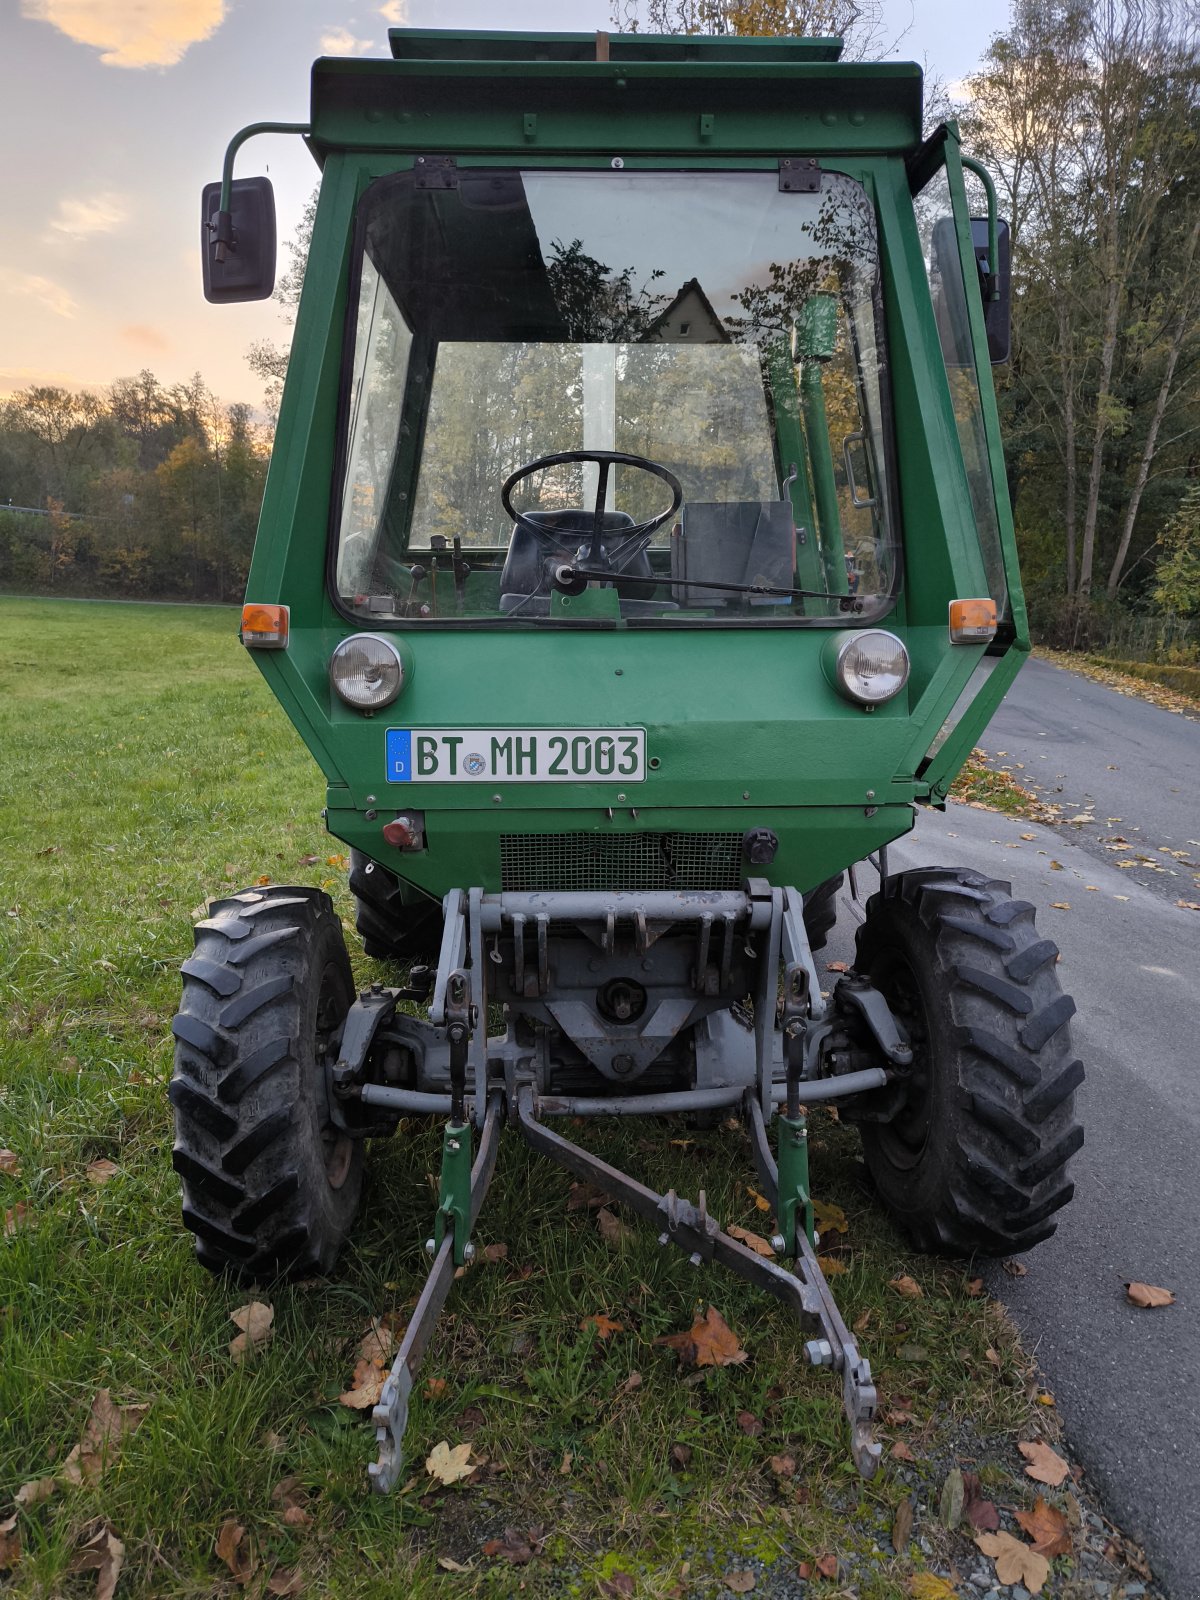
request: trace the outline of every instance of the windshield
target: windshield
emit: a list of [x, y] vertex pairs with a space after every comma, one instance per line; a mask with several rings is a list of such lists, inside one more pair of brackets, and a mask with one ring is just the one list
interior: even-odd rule
[[777, 172], [521, 171], [433, 163], [374, 183], [362, 202], [344, 429], [334, 582], [343, 609], [374, 622], [739, 624], [871, 621], [890, 605], [898, 571], [885, 410], [887, 387], [874, 210], [859, 183], [828, 173], [811, 192], [785, 192]]

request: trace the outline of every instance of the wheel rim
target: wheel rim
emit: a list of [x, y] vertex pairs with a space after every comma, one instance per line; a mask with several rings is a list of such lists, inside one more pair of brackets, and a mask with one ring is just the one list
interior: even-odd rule
[[875, 1137], [890, 1162], [898, 1168], [913, 1168], [920, 1162], [929, 1142], [933, 1121], [933, 1076], [929, 1048], [930, 1033], [925, 1000], [914, 968], [902, 952], [891, 949], [882, 955], [870, 975], [907, 1033], [913, 1052], [913, 1061], [903, 1085], [906, 1092], [896, 1115], [890, 1122], [877, 1124]]
[[[323, 974], [317, 1005], [316, 1026], [316, 1061], [323, 1085], [329, 1084], [326, 1069], [331, 1050], [336, 1052], [347, 1008], [346, 999], [337, 968], [328, 963]], [[326, 1095], [321, 1098], [324, 1111], [320, 1129], [326, 1178], [330, 1188], [336, 1190], [342, 1187], [350, 1174], [355, 1142], [334, 1126]]]

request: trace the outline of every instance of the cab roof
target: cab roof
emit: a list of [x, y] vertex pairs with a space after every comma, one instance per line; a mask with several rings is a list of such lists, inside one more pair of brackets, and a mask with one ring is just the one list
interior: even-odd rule
[[833, 153], [904, 154], [921, 143], [922, 73], [917, 64], [845, 62], [837, 38], [770, 38], [391, 29], [388, 34], [391, 58], [319, 58], [312, 68], [311, 144], [319, 160], [336, 150], [521, 155], [533, 165], [543, 155], [726, 157]]

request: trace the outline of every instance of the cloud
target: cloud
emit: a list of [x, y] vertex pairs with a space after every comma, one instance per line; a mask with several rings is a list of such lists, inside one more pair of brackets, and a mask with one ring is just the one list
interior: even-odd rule
[[103, 64], [127, 68], [166, 67], [176, 64], [191, 45], [209, 38], [224, 21], [227, 0], [20, 0], [24, 16], [50, 23], [71, 39], [99, 50]]
[[407, 0], [386, 0], [378, 9], [379, 14], [392, 26], [407, 26], [409, 22], [408, 5]]
[[121, 338], [138, 347], [158, 352], [170, 351], [171, 343], [160, 330], [150, 325], [142, 324], [132, 324], [121, 327], [120, 333]]
[[328, 31], [319, 38], [319, 49], [322, 55], [331, 56], [354, 56], [366, 54], [375, 49], [375, 41], [368, 39], [359, 39], [347, 29], [343, 27]]
[[35, 300], [56, 315], [69, 319], [75, 316], [77, 304], [71, 295], [60, 285], [40, 275], [9, 271], [0, 275], [0, 288], [14, 295]]
[[126, 220], [129, 214], [125, 199], [113, 193], [103, 193], [84, 199], [63, 198], [59, 203], [58, 210], [49, 225], [51, 238], [57, 235], [74, 240], [84, 240], [97, 234], [113, 232]]

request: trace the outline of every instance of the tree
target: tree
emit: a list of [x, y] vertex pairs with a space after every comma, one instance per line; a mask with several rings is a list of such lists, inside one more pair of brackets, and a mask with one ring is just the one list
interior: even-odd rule
[[[285, 323], [293, 326], [303, 283], [315, 220], [319, 189], [313, 189], [306, 203], [293, 237], [286, 242], [291, 260], [276, 288], [273, 298], [285, 308]], [[247, 361], [251, 369], [264, 385], [264, 401], [272, 423], [276, 421], [290, 354], [290, 337], [287, 345], [278, 345], [270, 340], [255, 341], [247, 353]]]
[[844, 39], [849, 57], [861, 58], [882, 52], [883, 32], [882, 0], [763, 0], [612, 0], [612, 27], [626, 33], [703, 34], [714, 35], [836, 37]]

